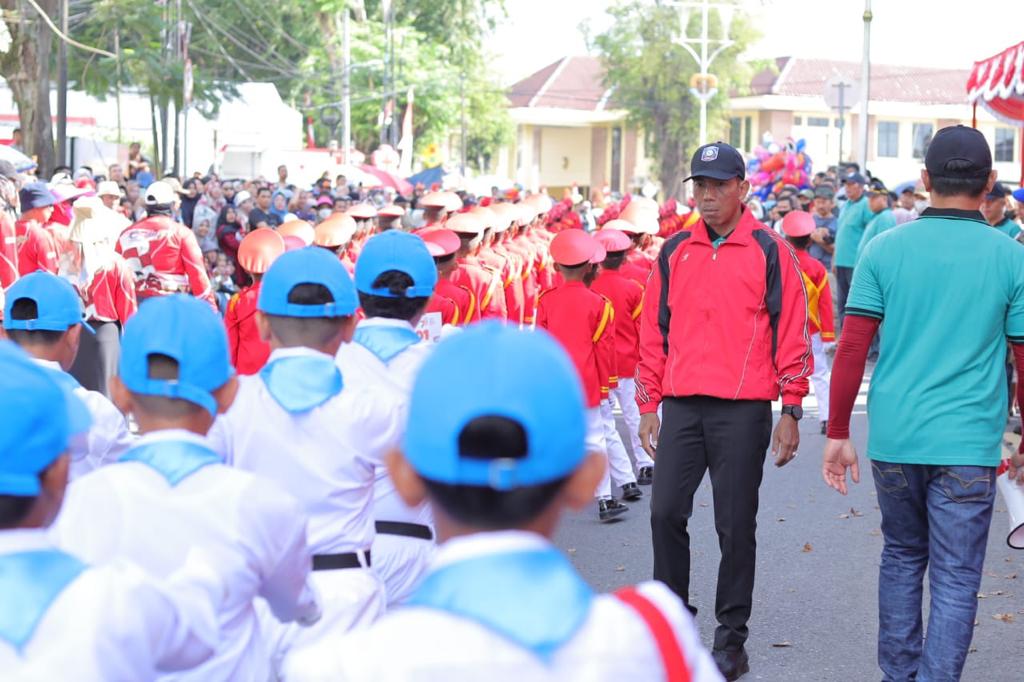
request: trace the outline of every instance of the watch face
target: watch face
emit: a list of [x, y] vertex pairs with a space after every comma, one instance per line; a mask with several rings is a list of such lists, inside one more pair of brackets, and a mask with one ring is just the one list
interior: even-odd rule
[[789, 414], [796, 420], [801, 420], [803, 415], [802, 407], [794, 406], [788, 406], [783, 412]]

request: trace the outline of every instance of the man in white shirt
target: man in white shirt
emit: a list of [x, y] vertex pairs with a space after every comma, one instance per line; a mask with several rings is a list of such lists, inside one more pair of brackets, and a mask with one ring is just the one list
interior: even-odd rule
[[337, 257], [325, 249], [309, 247], [284, 253], [271, 266], [261, 282], [256, 320], [260, 335], [271, 347], [270, 359], [259, 374], [242, 377], [235, 405], [219, 419], [211, 434], [211, 442], [233, 466], [273, 479], [298, 499], [309, 522], [309, 542], [313, 557], [312, 581], [323, 601], [323, 620], [307, 630], [266, 626], [275, 641], [277, 664], [292, 651], [373, 621], [385, 610], [384, 586], [371, 568], [371, 548], [374, 537], [373, 510], [373, 479], [385, 453], [396, 445], [404, 416], [399, 403], [343, 376], [334, 361], [339, 346], [353, 337], [358, 300], [351, 278]]
[[94, 333], [85, 321], [81, 299], [69, 282], [48, 272], [38, 271], [17, 280], [7, 292], [4, 314], [4, 327], [9, 338], [53, 374], [54, 379], [74, 392], [88, 407], [92, 417], [92, 425], [85, 438], [76, 439], [69, 450], [71, 461], [69, 476], [72, 480], [100, 466], [115, 461], [133, 442], [125, 417], [102, 393], [85, 389], [68, 372], [78, 353], [80, 337], [83, 329], [88, 333]]
[[118, 557], [129, 558], [151, 575], [162, 579], [177, 569], [192, 546], [207, 550], [230, 588], [229, 597], [218, 611], [221, 634], [216, 655], [205, 664], [174, 680], [268, 680], [272, 653], [262, 633], [253, 600], [262, 596], [278, 620], [310, 624], [319, 618], [319, 606], [308, 581], [311, 559], [306, 540], [306, 522], [298, 503], [272, 481], [226, 466], [204, 439], [217, 414], [228, 408], [238, 387], [229, 363], [226, 333], [219, 317], [203, 302], [184, 294], [149, 300], [126, 325], [118, 374], [110, 383], [115, 403], [137, 419], [142, 436], [120, 461], [82, 477], [69, 488], [63, 511], [52, 529], [57, 545], [87, 560], [99, 562]]
[[[650, 582], [609, 595], [596, 595], [550, 541], [564, 507], [580, 509], [588, 506], [605, 467], [603, 453], [585, 453], [585, 402], [575, 367], [558, 343], [545, 332], [524, 332], [486, 321], [440, 343], [419, 373], [410, 402], [408, 427], [401, 452], [391, 453], [387, 464], [398, 491], [409, 505], [431, 500], [441, 544], [431, 571], [403, 608], [390, 612], [370, 628], [295, 655], [289, 662], [287, 679], [306, 682], [348, 680], [363, 682], [426, 680], [507, 682], [557, 680], [683, 680], [720, 682], [720, 676], [681, 601], [663, 583]], [[487, 355], [503, 359], [484, 374], [465, 359]]]
[[137, 568], [122, 561], [95, 568], [51, 545], [45, 531], [59, 511], [67, 479], [70, 458], [65, 454], [74, 436], [86, 432], [90, 419], [87, 407], [71, 392], [9, 342], [0, 342], [0, 412], [5, 418], [0, 433], [0, 669], [5, 680], [69, 680], [93, 682], [154, 679], [160, 671], [186, 670], [201, 663], [215, 652], [218, 634], [213, 605], [222, 601], [228, 589], [208, 566], [192, 562], [160, 587]]
[[[343, 344], [337, 353], [337, 362], [346, 381], [361, 386], [373, 386], [394, 392], [403, 406], [407, 404], [416, 374], [435, 344], [421, 339], [414, 330], [429, 302], [438, 278], [436, 266], [427, 246], [419, 236], [399, 231], [386, 231], [368, 240], [355, 266], [355, 283], [361, 307], [366, 317], [357, 325], [352, 343]], [[386, 584], [388, 606], [403, 602], [419, 582], [433, 554], [433, 522], [429, 505], [407, 507], [398, 496], [384, 466], [379, 466], [374, 484], [374, 515], [377, 534], [373, 544], [374, 569]]]

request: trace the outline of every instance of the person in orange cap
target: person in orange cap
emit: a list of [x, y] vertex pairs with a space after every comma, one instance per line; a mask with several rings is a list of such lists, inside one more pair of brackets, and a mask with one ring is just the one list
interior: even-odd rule
[[293, 237], [301, 240], [303, 246], [308, 246], [313, 244], [316, 237], [316, 232], [313, 226], [309, 222], [302, 220], [292, 220], [286, 222], [276, 229], [278, 233], [287, 240], [288, 237]]
[[252, 283], [233, 295], [228, 304], [224, 320], [227, 331], [231, 361], [239, 374], [244, 375], [256, 374], [266, 363], [270, 353], [270, 345], [261, 339], [255, 317], [262, 276], [270, 266], [286, 249], [285, 239], [278, 232], [268, 228], [259, 228], [246, 235], [239, 245], [238, 258], [240, 266], [252, 279]]
[[315, 227], [315, 237], [312, 244], [334, 252], [342, 262], [350, 273], [354, 273], [355, 257], [350, 248], [352, 239], [356, 231], [357, 227], [354, 219], [345, 214], [335, 213]]
[[449, 215], [461, 210], [463, 206], [462, 200], [457, 194], [447, 191], [432, 191], [419, 198], [416, 205], [423, 210], [423, 227], [442, 226]]
[[811, 380], [817, 402], [821, 433], [826, 434], [829, 415], [830, 369], [827, 352], [828, 345], [834, 346], [836, 341], [832, 298], [828, 274], [823, 264], [809, 253], [808, 249], [811, 243], [811, 236], [818, 227], [812, 214], [802, 211], [792, 211], [783, 218], [782, 229], [788, 241], [794, 250], [803, 275], [808, 305], [808, 330], [810, 334], [813, 357], [813, 372]]
[[392, 229], [402, 229], [401, 221], [405, 213], [405, 209], [400, 206], [393, 204], [389, 204], [377, 210], [377, 232], [383, 232]]
[[[606, 250], [606, 256], [602, 263], [600, 272], [590, 288], [599, 293], [612, 302], [615, 315], [615, 344], [616, 366], [619, 377], [618, 386], [611, 389], [608, 403], [602, 403], [602, 409], [607, 408], [605, 416], [606, 423], [610, 420], [614, 429], [614, 419], [611, 415], [614, 403], [618, 403], [631, 439], [631, 448], [637, 469], [637, 483], [650, 486], [653, 480], [654, 462], [643, 448], [638, 435], [639, 431], [640, 415], [635, 399], [635, 383], [633, 378], [639, 358], [639, 333], [644, 287], [622, 274], [621, 269], [627, 253], [632, 246], [630, 237], [619, 230], [605, 226], [593, 235]], [[612, 457], [616, 444], [612, 442], [609, 448]]]
[[[537, 327], [551, 333], [562, 345], [572, 359], [581, 378], [587, 404], [587, 451], [607, 453], [600, 405], [612, 385], [617, 383], [614, 348], [614, 312], [612, 304], [599, 294], [588, 289], [583, 282], [598, 248], [597, 241], [583, 230], [565, 230], [557, 235], [551, 243], [550, 252], [564, 283], [543, 293], [539, 301], [536, 320]], [[596, 493], [599, 519], [604, 522], [623, 514], [628, 508], [612, 496], [610, 475], [607, 468]]]
[[456, 213], [446, 222], [446, 228], [458, 234], [461, 244], [456, 256], [457, 266], [452, 276], [452, 281], [469, 289], [475, 295], [481, 319], [507, 319], [506, 302], [503, 293], [504, 289], [500, 273], [487, 266], [481, 257], [481, 253], [487, 229], [479, 213]]
[[438, 270], [438, 282], [426, 313], [441, 312], [443, 325], [462, 326], [480, 319], [476, 298], [472, 291], [466, 287], [455, 283], [451, 278], [458, 267], [456, 256], [461, 246], [461, 240], [455, 232], [444, 228], [432, 228], [418, 233], [427, 245], [428, 249], [433, 257]]
[[356, 224], [356, 230], [352, 239], [352, 248], [353, 254], [357, 257], [367, 239], [375, 233], [376, 227], [377, 209], [372, 205], [364, 202], [355, 204], [346, 211], [346, 214], [355, 220]]
[[521, 275], [523, 264], [521, 258], [508, 244], [515, 232], [512, 228], [518, 217], [518, 211], [512, 204], [501, 202], [492, 204], [489, 208], [494, 217], [493, 224], [493, 232], [490, 238], [489, 248], [482, 249], [481, 256], [485, 262], [501, 274], [506, 307], [506, 318], [510, 324], [521, 326], [524, 319], [525, 299]]
[[[649, 243], [650, 236], [649, 232], [630, 221], [622, 218], [617, 218], [606, 223], [603, 229], [614, 229], [624, 233], [631, 239], [631, 244], [620, 270], [623, 275], [641, 285], [645, 286], [654, 263], [646, 257], [643, 250]], [[649, 225], [645, 228], [649, 230]]]

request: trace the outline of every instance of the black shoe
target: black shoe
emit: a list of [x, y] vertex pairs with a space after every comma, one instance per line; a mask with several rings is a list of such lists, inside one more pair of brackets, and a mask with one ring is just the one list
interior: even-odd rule
[[637, 479], [637, 483], [644, 486], [652, 484], [654, 467], [652, 466], [643, 466], [639, 468]]
[[828, 422], [826, 421], [821, 421], [820, 424], [821, 429], [820, 431], [821, 435], [826, 435], [827, 433], [827, 426]]
[[623, 500], [630, 501], [634, 501], [639, 499], [644, 495], [638, 486], [634, 481], [633, 483], [627, 483], [621, 487]]
[[738, 650], [719, 650], [717, 649], [712, 652], [713, 659], [720, 672], [726, 681], [730, 682], [738, 679], [749, 671], [749, 662], [747, 654], [742, 647]]
[[598, 500], [598, 511], [600, 521], [605, 522], [611, 521], [616, 517], [628, 511], [628, 507], [624, 505], [614, 498], [608, 498]]

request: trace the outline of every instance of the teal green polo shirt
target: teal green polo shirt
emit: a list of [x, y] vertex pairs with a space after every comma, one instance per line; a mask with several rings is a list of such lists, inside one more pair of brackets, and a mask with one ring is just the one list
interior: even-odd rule
[[873, 239], [883, 233], [896, 226], [896, 220], [894, 212], [890, 208], [886, 208], [874, 215], [867, 225], [857, 251], [857, 264], [859, 265], [860, 260], [867, 244]]
[[868, 202], [866, 193], [856, 202], [847, 201], [841, 210], [837, 223], [837, 229], [833, 262], [835, 266], [852, 268], [856, 265], [858, 247], [863, 236], [866, 226], [874, 216], [868, 207]]
[[990, 227], [977, 211], [928, 209], [916, 220], [884, 233], [868, 243], [855, 273], [845, 313], [882, 319], [879, 362], [872, 376], [868, 400], [868, 458], [886, 462], [912, 464], [997, 466], [1001, 457], [1001, 442], [1007, 415], [1006, 342], [1024, 343], [1024, 249]]
[[1020, 226], [1014, 221], [1004, 217], [1003, 221], [993, 227], [1001, 232], [1014, 239], [1016, 239], [1021, 234], [1022, 230]]

